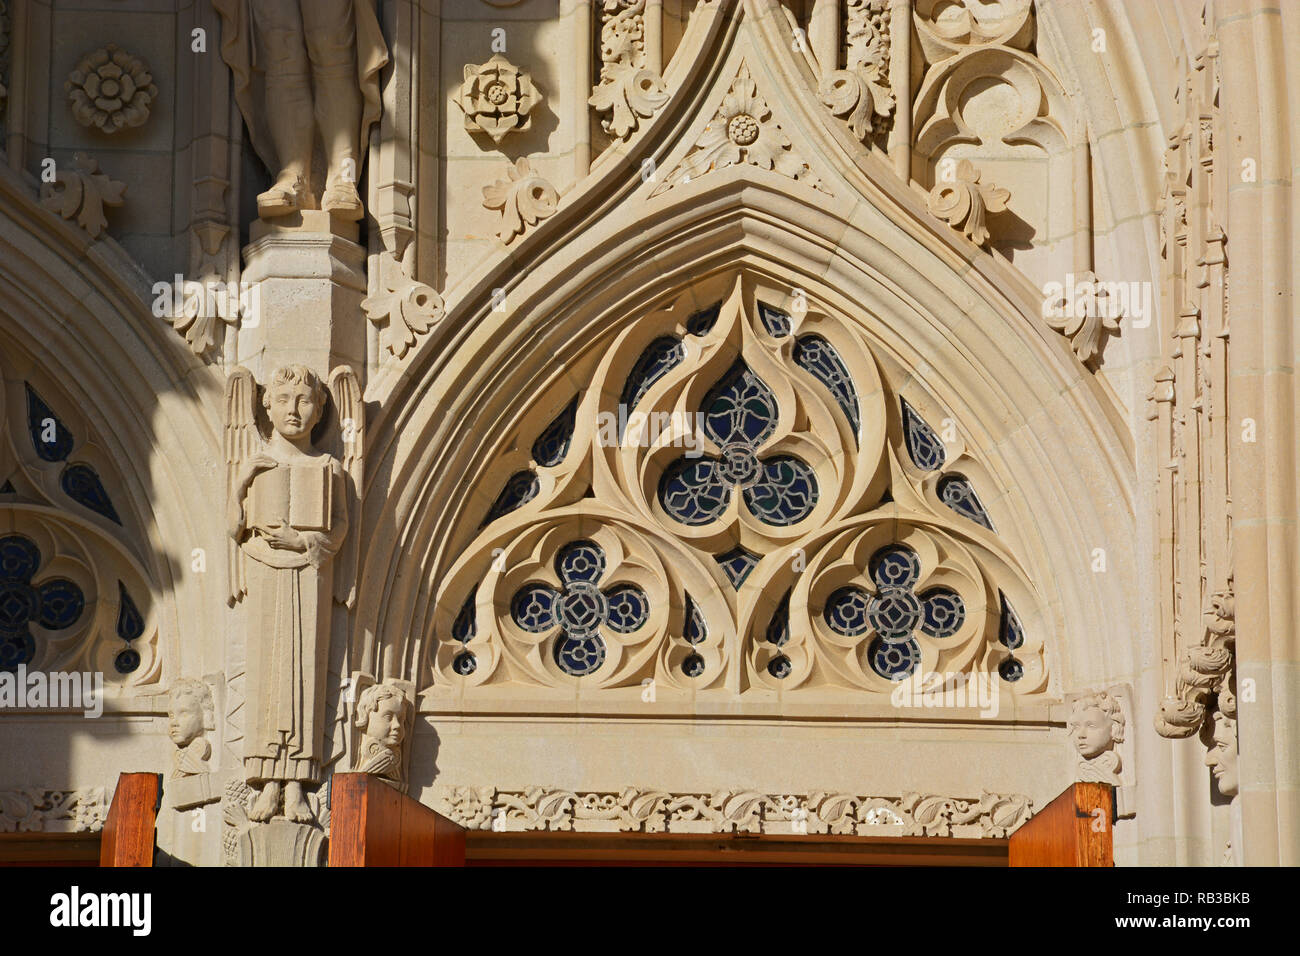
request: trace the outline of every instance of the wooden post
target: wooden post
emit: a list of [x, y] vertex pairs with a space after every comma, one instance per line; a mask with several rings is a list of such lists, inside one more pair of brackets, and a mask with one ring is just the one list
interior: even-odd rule
[[156, 838], [155, 824], [162, 792], [161, 775], [152, 773], [121, 773], [119, 777], [102, 833], [100, 848], [100, 867], [152, 867]]
[[330, 834], [328, 857], [330, 867], [427, 866], [465, 866], [465, 830], [461, 827], [373, 776], [365, 773], [338, 773], [333, 776], [331, 784]]
[[1109, 867], [1113, 865], [1114, 789], [1107, 783], [1075, 783], [1011, 835], [1009, 847], [1009, 866], [1016, 867]]

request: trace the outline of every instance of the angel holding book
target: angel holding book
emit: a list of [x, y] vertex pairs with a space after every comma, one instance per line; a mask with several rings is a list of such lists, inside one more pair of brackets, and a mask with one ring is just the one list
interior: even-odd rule
[[291, 365], [275, 370], [261, 400], [272, 433], [264, 440], [257, 423], [256, 384], [247, 369], [237, 369], [230, 377], [227, 388], [228, 527], [231, 540], [231, 602], [243, 600], [247, 609], [247, 694], [244, 761], [247, 782], [260, 790], [248, 814], [253, 820], [267, 821], [281, 811], [292, 821], [309, 823], [315, 820], [303, 789], [321, 783], [326, 733], [326, 705], [333, 600], [350, 603], [355, 573], [355, 550], [346, 551], [338, 562], [349, 528], [349, 505], [359, 481], [361, 399], [355, 374], [344, 366], [335, 370], [330, 382], [336, 414], [328, 429], [340, 456], [314, 447], [312, 433], [324, 414], [329, 396], [319, 377], [305, 366]]

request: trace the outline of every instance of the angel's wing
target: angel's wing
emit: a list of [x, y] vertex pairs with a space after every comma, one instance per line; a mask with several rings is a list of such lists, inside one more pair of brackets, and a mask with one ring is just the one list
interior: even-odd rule
[[[227, 495], [232, 492], [243, 464], [259, 453], [262, 438], [257, 429], [255, 407], [257, 384], [250, 371], [242, 367], [236, 367], [228, 376], [226, 388], [226, 421], [224, 439], [224, 450], [227, 469]], [[248, 592], [238, 541], [228, 538], [229, 601], [232, 606]]]
[[336, 561], [335, 576], [335, 598], [350, 608], [354, 605], [357, 592], [360, 548], [360, 502], [363, 485], [363, 458], [365, 442], [365, 409], [360, 381], [350, 366], [339, 366], [330, 373], [329, 388], [335, 407], [336, 419], [330, 433], [330, 452], [338, 458], [349, 477], [349, 532]]

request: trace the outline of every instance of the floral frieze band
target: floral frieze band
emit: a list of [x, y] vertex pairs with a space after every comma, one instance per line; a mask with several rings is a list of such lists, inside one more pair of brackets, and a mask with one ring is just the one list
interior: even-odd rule
[[986, 792], [976, 798], [958, 798], [909, 792], [900, 797], [861, 796], [847, 793], [773, 794], [739, 790], [708, 793], [684, 793], [628, 788], [618, 792], [583, 792], [535, 787], [513, 792], [486, 787], [443, 787], [434, 799], [433, 808], [468, 829], [521, 832], [532, 830], [595, 832], [818, 834], [885, 836], [927, 836], [977, 838], [1005, 838], [1029, 818], [1033, 802], [1025, 795], [1003, 795]]

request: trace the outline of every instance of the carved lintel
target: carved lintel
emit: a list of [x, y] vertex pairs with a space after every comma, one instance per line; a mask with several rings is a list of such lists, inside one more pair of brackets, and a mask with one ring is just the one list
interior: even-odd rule
[[520, 831], [547, 829], [586, 832], [825, 834], [888, 835], [1005, 838], [1029, 818], [1033, 804], [1026, 796], [984, 793], [977, 797], [961, 798], [909, 792], [900, 797], [878, 797], [823, 791], [806, 794], [768, 794], [750, 790], [681, 793], [628, 787], [620, 791], [583, 792], [541, 787], [510, 791], [489, 787], [441, 787], [435, 807], [465, 828]]

